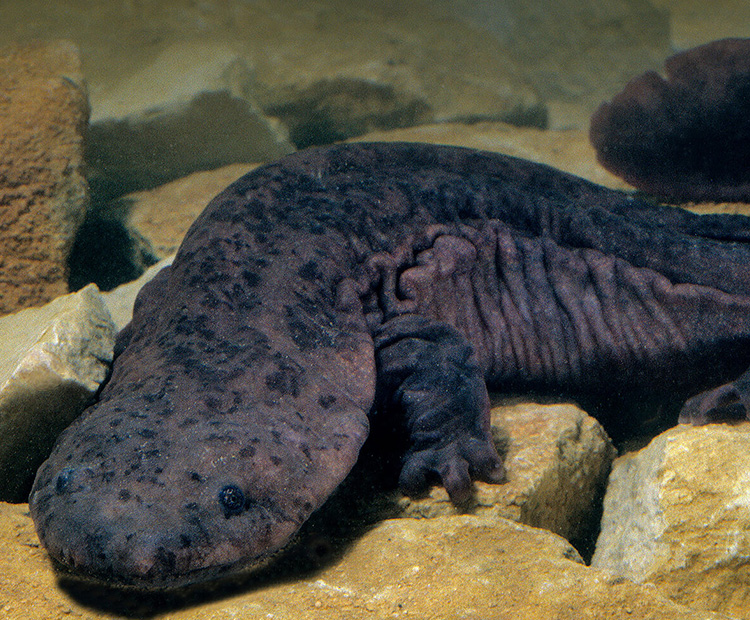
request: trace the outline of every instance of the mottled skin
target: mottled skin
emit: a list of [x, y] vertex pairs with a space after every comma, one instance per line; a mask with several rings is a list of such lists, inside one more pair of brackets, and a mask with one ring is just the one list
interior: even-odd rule
[[[737, 216], [696, 216], [680, 210], [655, 206], [535, 163], [466, 149], [406, 144], [358, 144], [303, 151], [244, 176], [214, 199], [190, 229], [173, 264], [140, 292], [131, 325], [120, 334], [111, 378], [94, 404], [62, 435], [48, 461], [40, 468], [29, 503], [40, 538], [52, 556], [78, 571], [113, 583], [164, 588], [210, 578], [248, 566], [280, 549], [348, 474], [373, 422], [400, 429], [409, 439], [399, 483], [408, 492], [417, 492], [436, 473], [456, 503], [468, 498], [472, 477], [500, 481], [504, 470], [489, 436], [487, 384], [499, 391], [537, 390], [567, 394], [596, 406], [648, 397], [650, 403], [669, 403], [738, 378], [750, 363], [750, 219]], [[748, 379], [741, 379], [688, 401], [685, 413], [701, 419], [746, 414]]]

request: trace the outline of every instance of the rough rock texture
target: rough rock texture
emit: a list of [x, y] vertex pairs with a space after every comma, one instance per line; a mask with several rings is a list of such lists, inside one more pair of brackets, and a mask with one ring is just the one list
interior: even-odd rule
[[82, 411], [106, 376], [114, 342], [114, 328], [96, 286], [92, 285], [76, 293], [64, 296], [40, 308], [31, 308], [0, 318], [0, 501], [24, 501], [37, 468], [47, 456], [57, 435]]
[[605, 501], [602, 528], [593, 560], [594, 566], [615, 571], [630, 579], [651, 582], [664, 594], [676, 601], [694, 608], [720, 611], [738, 618], [750, 618], [750, 563], [750, 424], [744, 423], [736, 426], [710, 425], [700, 427], [678, 426], [659, 436], [640, 452], [626, 455], [615, 461]]
[[[501, 517], [550, 530], [570, 540], [581, 540], [594, 526], [594, 519], [598, 518], [598, 500], [602, 495], [615, 450], [599, 423], [573, 404], [540, 404], [525, 402], [512, 402], [505, 406], [497, 406], [492, 411], [492, 426], [500, 451], [505, 450], [506, 484], [497, 485], [475, 482], [475, 501], [470, 508], [473, 514]], [[426, 498], [414, 499], [402, 496], [399, 502], [403, 517], [431, 517], [462, 512], [450, 502], [444, 487], [434, 486]]]
[[606, 168], [640, 189], [667, 199], [702, 201], [750, 201], [750, 38], [718, 40], [672, 56], [665, 63], [666, 78], [651, 70], [630, 81], [622, 92], [598, 108], [591, 120], [590, 136], [599, 160]]
[[78, 51], [72, 43], [60, 42], [8, 47], [0, 51], [0, 314], [44, 303], [68, 290], [66, 261], [77, 228], [83, 218], [87, 197], [87, 186], [82, 174], [83, 132], [88, 115], [86, 91], [82, 81]]
[[150, 617], [157, 613], [162, 620], [226, 620], [230, 618], [301, 620], [314, 619], [406, 618], [529, 620], [548, 618], [567, 620], [613, 618], [648, 619], [719, 620], [722, 616], [688, 609], [662, 598], [650, 587], [639, 586], [608, 573], [583, 567], [575, 551], [562, 539], [550, 533], [507, 521], [465, 516], [391, 520], [383, 522], [328, 557], [318, 569], [300, 568], [300, 558], [280, 557], [277, 564], [247, 580], [244, 585], [230, 584], [211, 590], [199, 590], [179, 595], [161, 594], [153, 596], [95, 588], [70, 582], [61, 588], [36, 537], [25, 505], [0, 505], [0, 609], [7, 620], [79, 618], [85, 620], [119, 617]]
[[338, 0], [303, 5], [289, 0], [259, 0], [248, 10], [235, 12], [237, 28], [250, 34], [247, 52], [256, 65], [260, 105], [271, 114], [279, 116], [289, 127], [292, 140], [299, 147], [339, 140], [377, 128], [403, 127], [432, 121], [503, 120], [521, 124], [544, 125], [547, 110], [511, 60], [508, 53], [491, 34], [469, 26], [458, 19], [442, 16], [433, 4], [419, 0], [407, 2], [354, 3]]
[[284, 130], [261, 113], [251, 94], [254, 88], [252, 71], [243, 58], [225, 44], [180, 43], [164, 50], [148, 66], [101, 91], [94, 100], [87, 147], [87, 160], [90, 166], [90, 181], [99, 198], [157, 185], [197, 170], [205, 170], [240, 161], [267, 161], [276, 159], [293, 150]]

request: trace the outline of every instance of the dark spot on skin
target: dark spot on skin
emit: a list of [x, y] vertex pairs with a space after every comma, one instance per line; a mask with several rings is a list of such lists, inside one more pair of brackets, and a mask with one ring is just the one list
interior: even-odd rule
[[319, 344], [316, 332], [308, 327], [306, 324], [299, 320], [295, 319], [289, 319], [287, 324], [293, 340], [302, 351], [307, 351], [316, 348]]
[[239, 452], [239, 456], [243, 458], [250, 458], [254, 456], [256, 452], [255, 448], [251, 446], [247, 446], [242, 448]]
[[190, 479], [197, 482], [203, 482], [203, 477], [198, 473], [194, 471], [189, 473]]
[[138, 435], [146, 439], [148, 439], [153, 438], [156, 434], [155, 432], [149, 429], [142, 429], [142, 430], [138, 432]]
[[333, 405], [336, 401], [336, 397], [333, 395], [321, 395], [318, 400], [319, 405], [324, 409], [327, 409]]
[[273, 465], [277, 466], [281, 464], [282, 460], [280, 457], [276, 456], [271, 456], [270, 459]]
[[261, 281], [261, 277], [256, 273], [245, 269], [242, 273], [242, 277], [246, 285], [247, 286], [253, 288], [259, 285]]
[[298, 271], [298, 275], [304, 280], [310, 282], [322, 279], [322, 274], [319, 269], [317, 263], [314, 261], [309, 261], [302, 266]]
[[222, 508], [225, 518], [238, 515], [243, 512], [245, 505], [245, 496], [241, 489], [235, 485], [227, 485], [219, 492], [218, 499]]
[[131, 495], [130, 491], [126, 489], [123, 489], [119, 491], [118, 498], [120, 501], [127, 501], [130, 499]]
[[204, 404], [210, 409], [217, 409], [221, 406], [221, 402], [218, 398], [209, 396], [205, 399], [204, 400]]
[[305, 384], [304, 379], [304, 371], [297, 363], [282, 361], [277, 362], [278, 367], [278, 371], [268, 374], [265, 381], [267, 387], [272, 391], [278, 392], [282, 395], [290, 395], [297, 398]]

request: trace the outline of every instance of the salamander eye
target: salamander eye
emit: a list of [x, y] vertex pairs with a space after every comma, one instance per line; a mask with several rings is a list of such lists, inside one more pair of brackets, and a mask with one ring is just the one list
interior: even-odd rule
[[228, 518], [231, 516], [238, 515], [243, 512], [245, 505], [245, 498], [241, 489], [235, 485], [226, 485], [219, 493], [218, 498], [224, 512], [225, 517]]

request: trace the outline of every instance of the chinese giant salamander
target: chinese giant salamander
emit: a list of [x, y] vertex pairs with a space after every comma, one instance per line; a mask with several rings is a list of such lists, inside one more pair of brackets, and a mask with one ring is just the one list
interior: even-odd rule
[[[139, 293], [131, 323], [119, 334], [111, 376], [96, 400], [63, 434], [37, 475], [29, 505], [40, 538], [52, 557], [81, 573], [114, 583], [149, 588], [169, 587], [216, 577], [251, 565], [281, 549], [350, 472], [371, 425], [383, 422], [408, 438], [399, 481], [405, 492], [417, 493], [435, 475], [457, 503], [469, 497], [472, 477], [498, 483], [504, 471], [490, 436], [487, 385], [498, 391], [544, 391], [571, 396], [593, 404], [643, 398], [683, 403], [683, 417], [702, 421], [748, 413], [750, 351], [750, 219], [740, 216], [700, 216], [643, 201], [535, 163], [469, 149], [415, 144], [343, 144], [303, 151], [249, 173], [216, 196], [189, 230], [174, 261]], [[633, 422], [611, 416], [614, 427]]]

